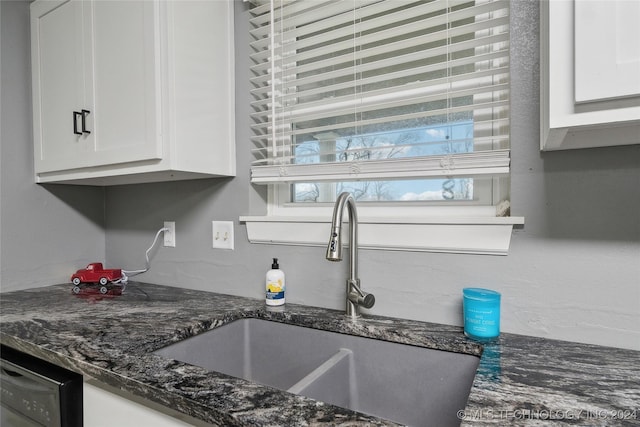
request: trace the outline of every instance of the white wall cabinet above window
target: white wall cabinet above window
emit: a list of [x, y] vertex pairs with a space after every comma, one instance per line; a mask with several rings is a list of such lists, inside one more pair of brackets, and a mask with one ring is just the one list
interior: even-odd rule
[[34, 152], [36, 183], [57, 182], [93, 185], [109, 185], [235, 175], [233, 19], [233, 2], [128, 1], [124, 2], [68, 0], [38, 1], [31, 4], [31, 26], [34, 126]]
[[640, 25], [640, 2], [619, 0], [612, 1], [596, 0], [548, 0], [541, 3], [541, 150], [554, 150], [636, 144], [640, 143]]

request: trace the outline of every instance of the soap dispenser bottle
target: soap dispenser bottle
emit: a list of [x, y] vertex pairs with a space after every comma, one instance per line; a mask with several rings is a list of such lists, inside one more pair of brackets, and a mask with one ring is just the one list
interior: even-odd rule
[[282, 270], [279, 269], [278, 259], [273, 257], [272, 269], [267, 272], [266, 277], [266, 305], [273, 306], [277, 306], [285, 304], [285, 276]]

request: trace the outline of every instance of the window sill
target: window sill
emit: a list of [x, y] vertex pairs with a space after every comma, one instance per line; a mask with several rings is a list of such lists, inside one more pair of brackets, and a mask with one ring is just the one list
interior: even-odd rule
[[[507, 255], [514, 225], [524, 225], [524, 217], [472, 217], [398, 218], [365, 218], [359, 218], [359, 247], [365, 249], [473, 254]], [[241, 216], [240, 221], [246, 223], [248, 238], [251, 243], [314, 246], [325, 246], [328, 241], [331, 218], [268, 216]], [[345, 230], [343, 237], [346, 241], [349, 233]]]

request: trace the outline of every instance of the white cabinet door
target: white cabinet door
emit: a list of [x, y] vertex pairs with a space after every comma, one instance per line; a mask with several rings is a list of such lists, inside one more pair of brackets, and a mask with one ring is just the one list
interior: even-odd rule
[[159, 65], [156, 61], [158, 14], [157, 2], [143, 1], [94, 1], [69, 0], [35, 2], [32, 7], [32, 57], [34, 73], [33, 87], [36, 172], [47, 172], [160, 158], [162, 154], [159, 109], [157, 99], [159, 92]]
[[161, 121], [158, 97], [160, 93], [159, 86], [158, 39], [158, 3], [150, 1], [95, 1], [85, 3], [85, 22], [91, 22], [92, 30], [85, 41], [92, 48], [86, 50], [86, 55], [91, 55], [91, 68], [87, 70], [86, 87], [94, 109], [89, 116], [89, 127], [93, 129], [93, 158], [84, 166], [106, 165], [150, 159], [159, 159], [162, 155], [161, 133], [159, 127]]
[[574, 12], [575, 20], [575, 99], [577, 103], [588, 102], [627, 97], [640, 95], [640, 1], [582, 1], [575, 2]]
[[[82, 46], [82, 2], [64, 1], [38, 3], [33, 5], [31, 15], [33, 86], [35, 156], [35, 168], [37, 172], [65, 169], [75, 165], [79, 156], [88, 150], [87, 134], [74, 134], [74, 111], [76, 120], [80, 118], [77, 114], [85, 106]], [[80, 130], [80, 123], [76, 122], [76, 131]]]
[[[111, 392], [94, 382], [90, 384], [85, 382], [83, 386], [83, 423], [85, 427], [184, 427], [194, 425], [175, 418]], [[179, 416], [175, 411], [171, 412]], [[167, 412], [171, 411], [167, 407]]]

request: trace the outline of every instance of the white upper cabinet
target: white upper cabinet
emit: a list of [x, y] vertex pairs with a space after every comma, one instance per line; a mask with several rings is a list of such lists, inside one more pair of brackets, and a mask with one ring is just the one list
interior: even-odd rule
[[541, 150], [554, 150], [636, 144], [640, 142], [640, 2], [620, 0], [548, 0], [541, 3]]
[[31, 5], [35, 169], [37, 182], [62, 182], [93, 185], [109, 185], [235, 175], [233, 1], [129, 1], [79, 0], [37, 1]]

